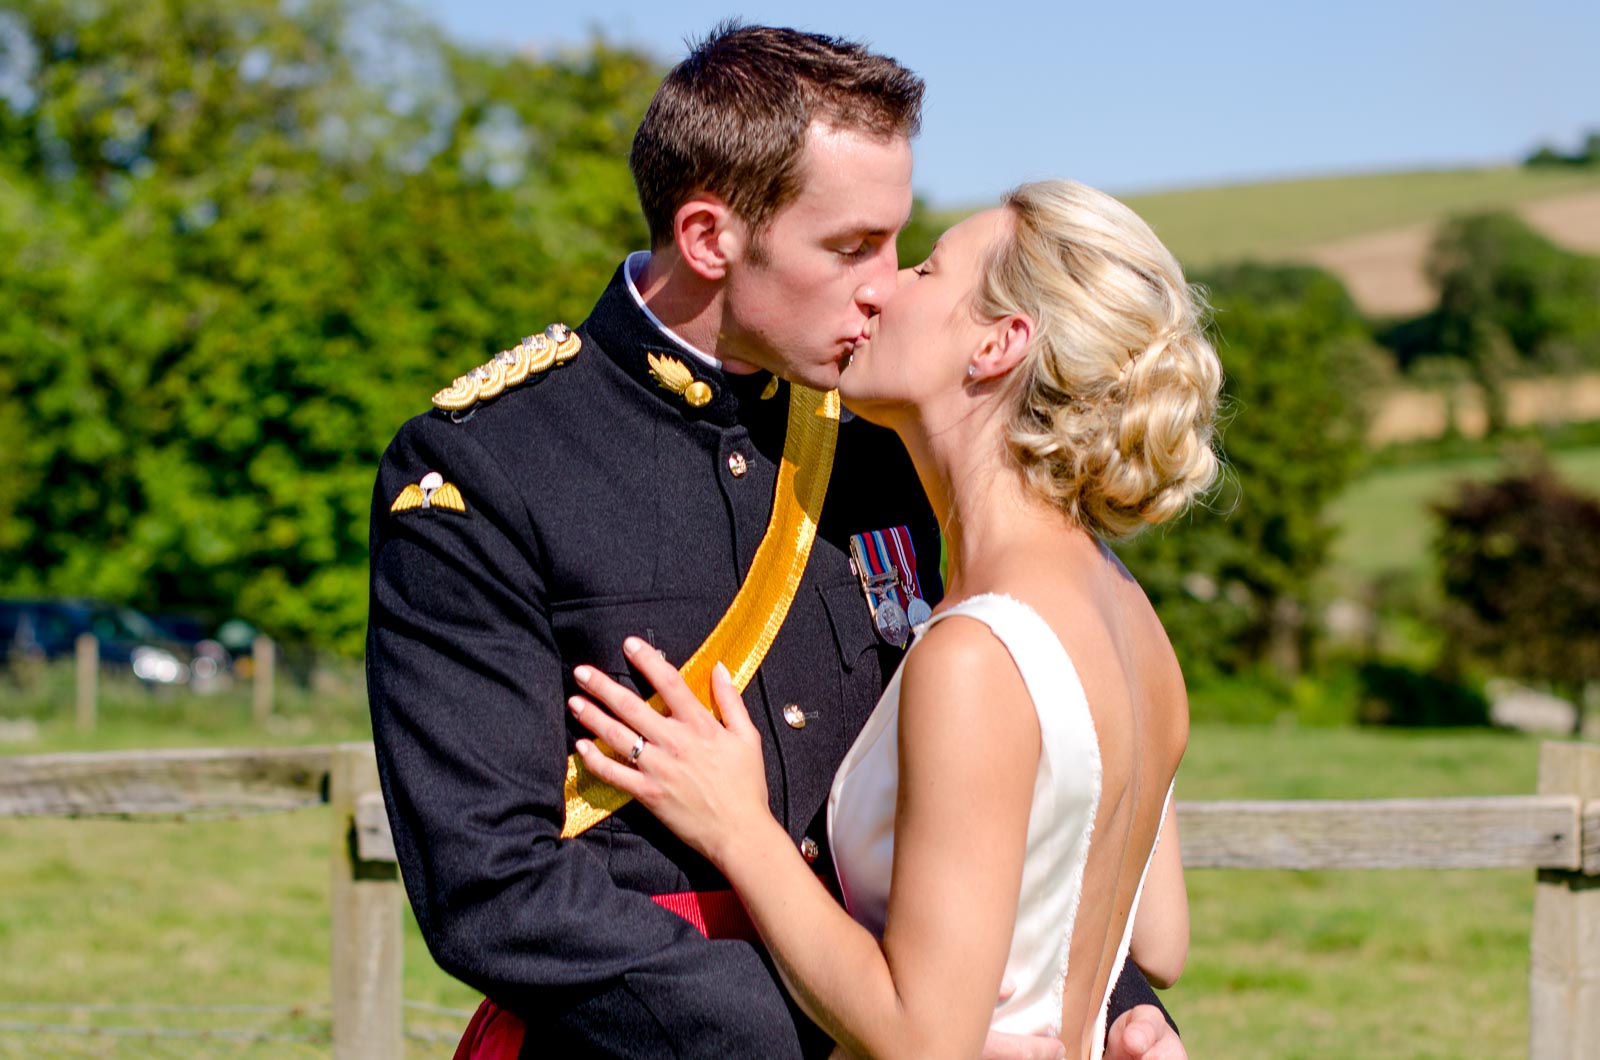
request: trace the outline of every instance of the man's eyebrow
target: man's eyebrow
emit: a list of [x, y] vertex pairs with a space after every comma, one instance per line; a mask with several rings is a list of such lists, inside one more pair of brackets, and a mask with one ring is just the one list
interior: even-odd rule
[[837, 227], [829, 238], [835, 239], [856, 236], [882, 238], [887, 237], [897, 232], [898, 228], [889, 228], [873, 222], [860, 221], [843, 224]]

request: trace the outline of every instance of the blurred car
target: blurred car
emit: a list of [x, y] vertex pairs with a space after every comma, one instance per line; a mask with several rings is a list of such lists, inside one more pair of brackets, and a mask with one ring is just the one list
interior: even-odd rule
[[178, 641], [166, 635], [148, 618], [134, 609], [90, 600], [0, 600], [0, 648], [8, 658], [32, 658], [51, 660], [74, 656], [77, 638], [86, 632], [97, 637], [101, 666], [131, 671], [137, 679], [151, 685], [176, 685], [190, 682], [192, 653]]
[[191, 675], [191, 685], [197, 693], [215, 692], [232, 684], [237, 658], [223, 642], [221, 631], [213, 633], [209, 622], [198, 615], [159, 613], [148, 616], [150, 620], [167, 639], [182, 646], [188, 656]]

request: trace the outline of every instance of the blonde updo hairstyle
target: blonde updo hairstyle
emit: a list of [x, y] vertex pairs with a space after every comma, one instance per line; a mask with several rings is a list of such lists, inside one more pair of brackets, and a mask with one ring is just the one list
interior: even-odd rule
[[1007, 379], [1008, 418], [1004, 441], [1032, 489], [1098, 538], [1120, 539], [1176, 516], [1211, 486], [1220, 469], [1212, 434], [1223, 377], [1217, 354], [1204, 334], [1206, 305], [1201, 295], [1189, 287], [1175, 258], [1132, 210], [1105, 194], [1070, 180], [1027, 183], [1004, 197], [1012, 228], [994, 251], [974, 296], [974, 309], [982, 320], [1023, 313], [1036, 326], [1027, 355]]

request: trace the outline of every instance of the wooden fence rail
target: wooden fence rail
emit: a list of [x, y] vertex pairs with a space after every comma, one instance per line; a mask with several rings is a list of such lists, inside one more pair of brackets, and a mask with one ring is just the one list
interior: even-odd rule
[[[1536, 899], [1530, 951], [1530, 1056], [1537, 1060], [1575, 1060], [1600, 1056], [1600, 746], [1552, 742], [1541, 747], [1539, 793], [1525, 796], [1413, 800], [1258, 802], [1179, 802], [1178, 813], [1186, 869], [1437, 869], [1520, 868], [1536, 870]], [[333, 1040], [337, 1060], [395, 1057], [403, 1053], [401, 971], [402, 889], [370, 744], [344, 744], [302, 748], [65, 754], [0, 758], [0, 817], [142, 815], [216, 815], [331, 803], [335, 812], [331, 871]]]

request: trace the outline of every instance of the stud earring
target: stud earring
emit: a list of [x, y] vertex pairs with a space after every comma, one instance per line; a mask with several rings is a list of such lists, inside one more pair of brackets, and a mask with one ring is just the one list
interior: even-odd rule
[[969, 379], [975, 378], [977, 374], [977, 366], [974, 364], [969, 364], [967, 371], [967, 375]]

